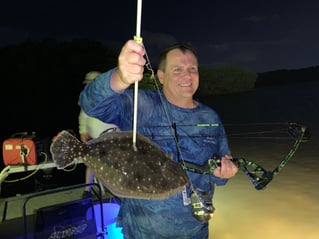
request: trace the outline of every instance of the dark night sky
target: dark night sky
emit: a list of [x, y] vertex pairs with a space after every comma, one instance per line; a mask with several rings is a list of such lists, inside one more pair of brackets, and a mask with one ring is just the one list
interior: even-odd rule
[[[151, 1], [143, 0], [142, 5], [141, 34], [153, 68], [157, 67], [156, 59], [161, 49], [169, 44], [179, 41], [189, 42], [197, 48], [200, 64], [213, 67], [223, 64], [230, 64], [246, 67], [258, 73], [266, 71], [281, 69], [296, 69], [318, 65], [319, 53], [319, 32], [316, 27], [319, 20], [319, 1], [315, 0], [302, 1], [264, 0], [257, 1], [245, 0], [240, 1], [232, 0], [202, 0], [198, 1], [190, 0], [171, 0]], [[40, 41], [46, 38], [54, 38], [60, 41], [70, 41], [75, 38], [81, 38], [103, 42], [106, 46], [119, 50], [121, 45], [136, 34], [137, 1], [133, 0], [109, 1], [93, 0], [89, 1], [79, 0], [48, 0], [44, 1], [34, 0], [27, 1], [17, 0], [2, 2], [0, 9], [0, 46], [4, 46], [18, 44], [28, 39]], [[78, 126], [77, 119], [79, 108], [77, 104], [78, 96], [83, 86], [82, 82], [84, 75], [83, 69], [78, 69], [79, 74], [75, 76], [64, 72], [62, 76], [52, 79], [52, 75], [35, 74], [27, 74], [13, 82], [9, 75], [3, 76], [10, 86], [3, 87], [0, 96], [5, 121], [0, 128], [3, 137], [15, 132], [34, 130], [43, 134], [51, 135], [62, 129], [72, 128], [77, 131]]]
[[[236, 0], [171, 0], [151, 1], [143, 0], [142, 7], [141, 32], [145, 46], [152, 61], [152, 65], [156, 66], [155, 57], [164, 46], [177, 41], [191, 42], [198, 51], [200, 59], [200, 64], [212, 67], [222, 64], [232, 64], [247, 67], [256, 72], [261, 72], [280, 69], [296, 69], [318, 65], [319, 47], [319, 33], [317, 25], [319, 21], [319, 1], [315, 0], [300, 1], [278, 0], [244, 0], [240, 1]], [[84, 38], [96, 40], [103, 42], [110, 47], [118, 48], [126, 40], [133, 37], [136, 32], [136, 11], [137, 1], [129, 0], [108, 1], [94, 0], [89, 1], [79, 0], [48, 0], [44, 1], [34, 0], [27, 1], [17, 0], [2, 2], [0, 10], [0, 46], [18, 43], [27, 39], [33, 39], [40, 40], [46, 37], [53, 37], [59, 40], [69, 40], [73, 38]]]

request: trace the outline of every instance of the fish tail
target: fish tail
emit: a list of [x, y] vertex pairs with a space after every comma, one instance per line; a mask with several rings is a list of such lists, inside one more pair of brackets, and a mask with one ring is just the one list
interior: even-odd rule
[[74, 153], [79, 152], [79, 150], [83, 150], [83, 147], [80, 146], [85, 145], [73, 135], [67, 131], [63, 130], [54, 138], [52, 144], [51, 142], [50, 150], [52, 157], [53, 161], [55, 162], [58, 169], [62, 169], [72, 164], [75, 159], [77, 159], [78, 155]]

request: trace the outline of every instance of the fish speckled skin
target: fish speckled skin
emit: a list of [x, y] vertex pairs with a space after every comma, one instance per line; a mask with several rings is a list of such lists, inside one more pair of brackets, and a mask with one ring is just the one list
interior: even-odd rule
[[53, 159], [56, 163], [58, 169], [64, 168], [71, 164], [76, 160], [81, 161], [94, 171], [95, 175], [103, 185], [115, 195], [119, 197], [150, 199], [162, 199], [173, 195], [183, 190], [184, 186], [188, 183], [188, 176], [178, 163], [172, 161], [170, 156], [164, 153], [158, 146], [142, 135], [137, 134], [136, 143], [137, 150], [133, 150], [133, 135], [132, 131], [120, 131], [105, 133], [99, 137], [91, 140], [87, 145], [83, 143], [67, 131], [62, 131], [51, 144], [50, 149]]

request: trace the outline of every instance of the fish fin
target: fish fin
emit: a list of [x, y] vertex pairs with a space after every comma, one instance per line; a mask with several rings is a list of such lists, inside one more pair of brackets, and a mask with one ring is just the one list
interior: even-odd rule
[[50, 150], [52, 157], [53, 161], [55, 162], [58, 169], [62, 169], [72, 164], [75, 159], [77, 155], [74, 154], [76, 148], [83, 144], [77, 138], [66, 130], [62, 130], [53, 140], [53, 141], [50, 146]]
[[102, 132], [99, 136], [99, 137], [91, 139], [87, 142], [87, 145], [92, 145], [100, 143], [102, 143], [108, 140], [112, 140], [115, 136], [116, 138], [120, 137], [124, 137], [121, 135], [126, 133], [123, 132], [120, 132], [117, 130], [112, 130], [114, 131], [106, 132]]

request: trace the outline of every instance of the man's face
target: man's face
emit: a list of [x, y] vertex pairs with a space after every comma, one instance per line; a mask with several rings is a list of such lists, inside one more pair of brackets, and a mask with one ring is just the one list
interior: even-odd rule
[[196, 56], [192, 52], [188, 51], [183, 53], [180, 49], [175, 49], [170, 51], [167, 55], [166, 67], [164, 72], [160, 70], [158, 72], [158, 77], [160, 81], [163, 85], [163, 91], [165, 95], [172, 104], [176, 101], [180, 102], [179, 101], [192, 98], [197, 89], [199, 85], [199, 81], [198, 64]]

